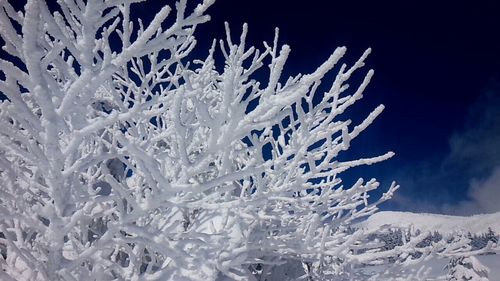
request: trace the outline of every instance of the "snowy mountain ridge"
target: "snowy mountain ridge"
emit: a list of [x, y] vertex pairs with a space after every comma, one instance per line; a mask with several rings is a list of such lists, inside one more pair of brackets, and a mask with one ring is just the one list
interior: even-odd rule
[[411, 227], [423, 231], [437, 231], [443, 234], [450, 234], [456, 232], [469, 232], [473, 234], [480, 234], [488, 232], [489, 227], [495, 232], [500, 234], [500, 212], [489, 214], [484, 214], [469, 216], [456, 216], [435, 214], [423, 213], [399, 212], [395, 211], [381, 211], [371, 216], [366, 220], [358, 224], [358, 227], [371, 231], [375, 231], [381, 227], [396, 228], [407, 228]]

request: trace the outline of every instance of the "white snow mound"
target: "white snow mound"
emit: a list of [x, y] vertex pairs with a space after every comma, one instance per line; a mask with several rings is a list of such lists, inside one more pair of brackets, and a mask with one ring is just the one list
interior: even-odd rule
[[385, 211], [381, 211], [371, 216], [366, 220], [358, 224], [359, 227], [370, 231], [375, 231], [381, 227], [398, 228], [406, 228], [411, 227], [423, 231], [437, 231], [443, 234], [448, 234], [465, 231], [474, 234], [480, 234], [488, 232], [489, 227], [496, 233], [500, 233], [500, 212], [489, 214], [485, 214], [469, 216], [457, 216], [434, 214], [405, 212]]

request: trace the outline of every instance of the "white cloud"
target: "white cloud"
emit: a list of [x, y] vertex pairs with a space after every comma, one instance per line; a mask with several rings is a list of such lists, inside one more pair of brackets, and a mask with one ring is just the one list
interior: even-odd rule
[[495, 167], [500, 165], [500, 89], [487, 91], [481, 95], [475, 103], [471, 105], [463, 130], [455, 132], [451, 137], [449, 141], [450, 147], [450, 153], [443, 162], [443, 166], [453, 166], [462, 170], [460, 171], [472, 177], [487, 177]]
[[[449, 139], [449, 153], [440, 157], [436, 155], [430, 155], [419, 163], [412, 164], [405, 168], [400, 170], [402, 178], [402, 189], [405, 189], [405, 182], [409, 189], [413, 191], [413, 196], [396, 194], [394, 201], [400, 208], [413, 211], [465, 215], [469, 215], [481, 213], [488, 213], [500, 211], [500, 85], [495, 85], [488, 91], [484, 92], [470, 108], [463, 127], [451, 135]], [[441, 203], [446, 201], [450, 202], [456, 198], [458, 193], [468, 196], [465, 200], [454, 203]], [[428, 187], [432, 185], [433, 189], [425, 188], [426, 196], [419, 197], [419, 188], [423, 186]]]
[[465, 214], [490, 213], [500, 211], [500, 90], [491, 90], [486, 92], [471, 106], [464, 130], [453, 135], [450, 139], [450, 153], [443, 163], [448, 166], [453, 165], [459, 172], [464, 174], [469, 180], [468, 195], [468, 199], [453, 205], [443, 207], [446, 212]]
[[480, 181], [473, 181], [469, 190], [469, 195], [472, 199], [471, 201], [475, 203], [479, 208], [485, 212], [489, 213], [496, 212], [500, 211], [500, 166], [497, 166], [493, 171], [489, 177], [484, 180]]

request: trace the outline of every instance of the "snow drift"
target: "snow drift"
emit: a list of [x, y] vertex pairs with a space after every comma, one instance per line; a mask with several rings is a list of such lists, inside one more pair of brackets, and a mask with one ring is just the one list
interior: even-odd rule
[[469, 232], [472, 234], [477, 234], [486, 233], [490, 229], [496, 233], [500, 233], [500, 212], [489, 214], [485, 214], [469, 216], [457, 216], [419, 213], [387, 211], [383, 211], [374, 214], [364, 221], [358, 224], [358, 227], [362, 228], [368, 231], [374, 231], [382, 227], [391, 228], [411, 228], [422, 231], [436, 231], [442, 234], [451, 234], [455, 232]]

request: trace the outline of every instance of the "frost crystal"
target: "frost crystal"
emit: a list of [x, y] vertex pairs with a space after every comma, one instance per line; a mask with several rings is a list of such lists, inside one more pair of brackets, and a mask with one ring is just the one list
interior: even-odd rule
[[[194, 29], [209, 19], [205, 12], [214, 1], [206, 0], [190, 10], [185, 0], [163, 7], [149, 24], [131, 20], [131, 12], [138, 1], [112, 0], [62, 0], [50, 9], [45, 1], [29, 0], [25, 8], [18, 12], [6, 1], [0, 1], [0, 32], [8, 58], [0, 60], [0, 91], [6, 96], [0, 106], [0, 280], [263, 280], [288, 265], [290, 278], [320, 279], [329, 274], [340, 276], [348, 272], [351, 264], [368, 264], [406, 251], [404, 245], [385, 252], [359, 248], [359, 243], [368, 237], [363, 231], [350, 228], [352, 221], [375, 213], [379, 203], [390, 198], [397, 187], [394, 183], [380, 199], [369, 199], [369, 193], [380, 186], [375, 179], [359, 180], [351, 187], [342, 185], [340, 174], [349, 168], [376, 163], [391, 158], [392, 152], [376, 157], [339, 162], [338, 155], [349, 149], [351, 142], [384, 110], [381, 104], [360, 124], [353, 124], [340, 115], [360, 99], [373, 74], [371, 69], [357, 88], [351, 90], [345, 82], [364, 65], [369, 49], [350, 67], [342, 65], [325, 93], [320, 86], [326, 74], [336, 66], [347, 49], [339, 48], [312, 73], [283, 79], [282, 72], [290, 51], [288, 46], [278, 46], [277, 39], [259, 49], [245, 45], [247, 28], [245, 24], [238, 42], [233, 42], [228, 25], [226, 39], [212, 46], [205, 60], [192, 60], [189, 55], [195, 46]], [[223, 69], [216, 69], [215, 59], [222, 56], [225, 64]], [[255, 80], [267, 72], [267, 78]]]

